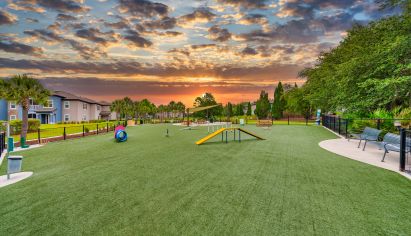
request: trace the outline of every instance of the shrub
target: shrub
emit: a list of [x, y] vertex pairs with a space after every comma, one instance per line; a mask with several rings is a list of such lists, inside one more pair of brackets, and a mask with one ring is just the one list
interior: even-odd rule
[[89, 131], [90, 131], [88, 127], [85, 127], [84, 131], [85, 129], [85, 133], [89, 133]]
[[351, 133], [360, 133], [367, 127], [377, 128], [376, 123], [372, 120], [353, 120], [351, 123], [351, 127], [349, 129]]
[[[10, 121], [10, 131], [12, 135], [19, 134], [21, 133], [22, 127], [22, 120], [12, 120], [14, 121]], [[28, 132], [36, 132], [40, 127], [40, 120], [36, 119], [28, 119]]]

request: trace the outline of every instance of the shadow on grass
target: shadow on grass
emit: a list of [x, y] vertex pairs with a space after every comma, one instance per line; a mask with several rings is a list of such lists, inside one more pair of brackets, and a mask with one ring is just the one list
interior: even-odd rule
[[207, 142], [200, 145], [199, 146], [216, 145], [220, 145], [234, 143], [241, 144], [241, 143], [252, 142], [263, 141], [265, 140], [249, 139], [243, 139], [245, 140], [241, 140], [241, 142], [240, 142], [237, 140], [229, 140], [228, 143], [227, 143], [224, 141], [217, 141]]

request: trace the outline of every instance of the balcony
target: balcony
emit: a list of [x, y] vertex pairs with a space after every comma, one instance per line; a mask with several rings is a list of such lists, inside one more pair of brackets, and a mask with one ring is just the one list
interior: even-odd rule
[[41, 105], [30, 105], [29, 109], [30, 111], [34, 111], [42, 109], [44, 107]]

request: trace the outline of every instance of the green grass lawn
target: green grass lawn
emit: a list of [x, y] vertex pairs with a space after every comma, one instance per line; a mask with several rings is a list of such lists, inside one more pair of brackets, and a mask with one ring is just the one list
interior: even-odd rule
[[[22, 169], [35, 172], [29, 179], [0, 189], [0, 235], [199, 235], [409, 235], [411, 222], [411, 182], [398, 174], [344, 158], [321, 149], [317, 144], [322, 140], [336, 137], [321, 127], [311, 126], [273, 126], [269, 131], [251, 125], [245, 128], [267, 138], [263, 142], [251, 139], [223, 144], [219, 135], [206, 145], [196, 146], [194, 142], [206, 135], [206, 129], [180, 131], [178, 127], [167, 125], [146, 125], [128, 128], [129, 140], [124, 143], [114, 143], [113, 133], [48, 144], [44, 147], [25, 151], [21, 153], [25, 158]], [[4, 174], [7, 162], [2, 164], [0, 172]], [[170, 137], [165, 137], [166, 128], [170, 129]]]
[[[83, 129], [83, 126], [90, 131], [96, 130], [97, 128], [97, 123], [85, 123], [83, 124], [42, 124], [40, 127], [40, 137], [42, 138], [46, 138], [59, 136], [63, 136], [64, 130], [65, 127], [66, 129], [66, 133], [67, 135], [79, 133], [82, 133]], [[27, 140], [37, 140], [39, 136], [37, 131], [35, 132], [28, 132], [27, 135]], [[103, 128], [107, 128], [107, 123], [110, 127], [113, 126], [114, 122], [101, 122], [103, 123], [98, 123], [98, 125], [99, 129]], [[13, 135], [14, 141], [19, 143], [20, 139], [20, 135]]]

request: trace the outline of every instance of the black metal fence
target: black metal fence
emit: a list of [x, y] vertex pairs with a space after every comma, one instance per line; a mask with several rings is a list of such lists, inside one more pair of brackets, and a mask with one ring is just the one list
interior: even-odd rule
[[[92, 135], [96, 135], [109, 132], [114, 130], [117, 125], [122, 125], [127, 126], [127, 121], [115, 121], [117, 122], [99, 123], [91, 123], [76, 125], [70, 125], [58, 127], [38, 129], [36, 132], [27, 132], [27, 143], [31, 145], [64, 140], [83, 137]], [[15, 142], [15, 146], [19, 146], [21, 142]]]
[[322, 115], [322, 125], [339, 134], [344, 136], [348, 138], [351, 133], [361, 133], [365, 127], [369, 127], [378, 129], [384, 131], [380, 134], [383, 135], [389, 132], [399, 134], [399, 128], [404, 127], [411, 126], [411, 119], [378, 119], [364, 118], [354, 119], [344, 118], [339, 116], [333, 115]]
[[323, 115], [322, 118], [322, 125], [335, 132], [341, 135], [343, 135], [347, 137], [349, 136], [349, 128], [348, 130], [349, 124], [349, 119], [345, 119], [338, 116], [328, 115]]
[[0, 135], [0, 156], [6, 149], [6, 138], [7, 140], [6, 134], [5, 132], [1, 132]]
[[400, 142], [400, 171], [405, 171], [411, 173], [411, 130], [401, 129], [400, 132], [401, 137]]

